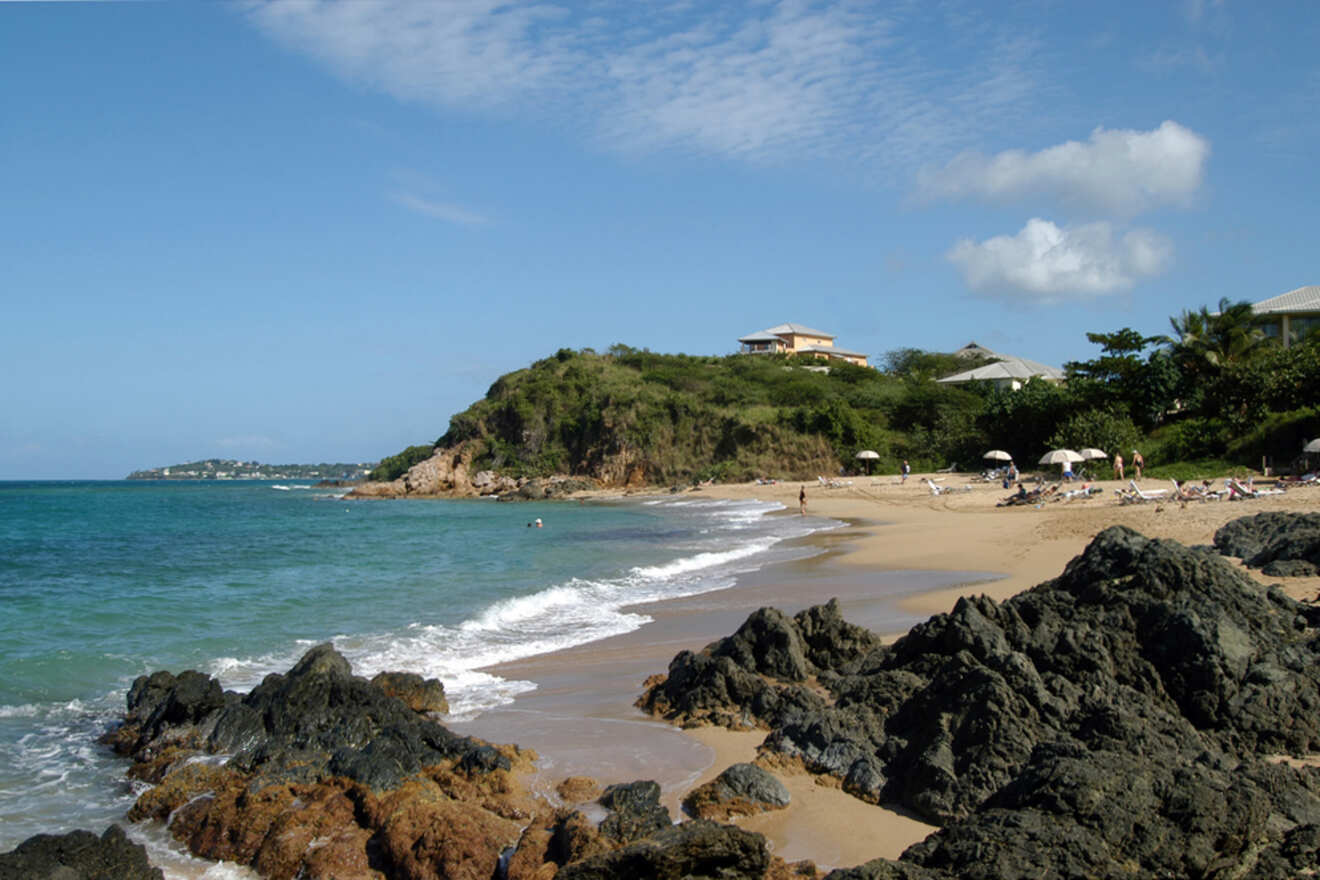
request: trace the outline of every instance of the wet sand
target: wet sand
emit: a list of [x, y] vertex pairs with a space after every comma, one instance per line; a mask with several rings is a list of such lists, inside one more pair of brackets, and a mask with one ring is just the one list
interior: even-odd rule
[[[837, 596], [846, 619], [893, 637], [932, 614], [947, 611], [960, 595], [984, 593], [1000, 600], [1054, 576], [1104, 527], [1123, 523], [1153, 537], [1171, 537], [1188, 544], [1210, 543], [1215, 529], [1231, 519], [1266, 510], [1315, 510], [1320, 507], [1320, 489], [1299, 489], [1282, 496], [1235, 503], [1118, 505], [1110, 483], [1099, 483], [1106, 493], [1094, 498], [1030, 508], [995, 508], [995, 502], [1007, 494], [997, 484], [971, 484], [963, 477], [946, 477], [938, 484], [960, 490], [935, 496], [919, 475], [902, 484], [894, 478], [854, 478], [851, 485], [828, 490], [807, 484], [809, 513], [847, 521], [847, 527], [805, 538], [820, 551], [816, 556], [742, 576], [733, 588], [634, 608], [653, 620], [632, 633], [488, 669], [501, 677], [534, 681], [538, 688], [471, 721], [451, 724], [456, 731], [534, 749], [541, 755], [540, 770], [532, 784], [555, 804], [554, 786], [567, 775], [591, 776], [603, 785], [649, 778], [661, 783], [664, 802], [677, 817], [680, 797], [733, 762], [753, 759], [764, 734], [710, 729], [683, 731], [647, 717], [632, 705], [648, 676], [664, 672], [675, 653], [700, 648], [734, 631], [752, 610], [770, 604], [790, 614]], [[739, 825], [766, 834], [778, 854], [789, 860], [810, 859], [823, 866], [853, 865], [881, 856], [893, 858], [934, 829], [898, 812], [865, 804], [809, 776], [776, 771], [794, 797], [788, 810], [740, 820]], [[795, 516], [799, 483], [774, 485], [713, 486], [692, 497], [753, 498], [781, 502]], [[1320, 579], [1260, 579], [1280, 583], [1297, 598], [1312, 598], [1320, 588]]]

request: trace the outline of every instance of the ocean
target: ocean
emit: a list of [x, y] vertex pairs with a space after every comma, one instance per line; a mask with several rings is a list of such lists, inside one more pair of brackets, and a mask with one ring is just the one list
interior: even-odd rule
[[[535, 686], [486, 674], [481, 668], [631, 631], [649, 620], [628, 606], [726, 588], [739, 574], [815, 552], [797, 538], [842, 524], [821, 518], [772, 515], [781, 505], [670, 495], [612, 501], [503, 504], [488, 500], [348, 501], [337, 492], [302, 483], [115, 481], [0, 483], [0, 852], [35, 834], [84, 828], [98, 832], [122, 818], [136, 793], [122, 777], [126, 765], [94, 740], [123, 713], [125, 694], [134, 677], [159, 669], [195, 669], [217, 676], [226, 688], [247, 691], [269, 673], [285, 671], [312, 645], [331, 640], [362, 676], [385, 670], [411, 670], [444, 681], [454, 718], [469, 720]], [[129, 830], [147, 841], [157, 862], [164, 836]]]

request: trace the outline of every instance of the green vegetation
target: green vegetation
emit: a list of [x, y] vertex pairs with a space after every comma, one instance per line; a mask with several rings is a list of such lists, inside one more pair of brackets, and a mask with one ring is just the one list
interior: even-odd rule
[[[984, 384], [940, 385], [935, 379], [982, 363], [906, 348], [887, 354], [883, 369], [871, 369], [795, 357], [735, 355], [724, 357], [666, 355], [615, 344], [606, 354], [566, 349], [497, 380], [484, 398], [455, 416], [437, 446], [471, 445], [474, 467], [527, 478], [560, 473], [600, 478], [612, 484], [671, 484], [703, 479], [744, 480], [760, 477], [799, 479], [860, 469], [854, 455], [863, 448], [877, 451], [874, 472], [894, 472], [905, 458], [919, 471], [958, 463], [966, 470], [980, 469], [985, 450], [1003, 448], [1027, 466], [1052, 447], [1098, 447], [1111, 454], [1141, 448], [1152, 476], [1215, 476], [1259, 466], [1264, 456], [1279, 466], [1291, 465], [1305, 439], [1319, 435], [1320, 338], [1284, 351], [1251, 326], [1250, 308], [1224, 301], [1214, 314], [1204, 308], [1170, 319], [1175, 336], [1148, 338], [1129, 328], [1085, 335], [1101, 350], [1095, 359], [1064, 364], [1068, 379], [1062, 386], [1034, 380], [1015, 391]], [[431, 453], [432, 446], [416, 446], [383, 461], [372, 477], [391, 479]]]

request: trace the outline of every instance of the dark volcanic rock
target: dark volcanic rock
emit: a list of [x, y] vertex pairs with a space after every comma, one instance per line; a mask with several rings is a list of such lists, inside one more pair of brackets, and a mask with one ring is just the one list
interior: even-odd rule
[[689, 793], [683, 802], [685, 809], [695, 817], [723, 820], [733, 815], [752, 815], [769, 810], [782, 809], [790, 803], [790, 793], [779, 780], [762, 768], [750, 763], [736, 763], [725, 769], [713, 780]]
[[[831, 614], [803, 612], [785, 633], [783, 616], [759, 611], [736, 635], [671, 662], [669, 677], [650, 688], [641, 704], [681, 722], [755, 723], [771, 729], [764, 746], [841, 780], [846, 790], [866, 800], [895, 802], [944, 827], [895, 863], [871, 863], [846, 877], [918, 877], [1292, 876], [1298, 865], [1317, 861], [1311, 828], [1320, 825], [1320, 787], [1315, 770], [1295, 770], [1268, 762], [1272, 753], [1305, 753], [1320, 749], [1320, 610], [1263, 587], [1219, 557], [1116, 527], [1102, 532], [1060, 577], [1001, 603], [967, 597], [888, 647], [844, 631], [837, 653], [810, 629]], [[803, 697], [790, 675], [794, 644], [802, 644], [806, 669], [830, 694]]]
[[164, 880], [161, 869], [150, 866], [144, 846], [130, 842], [119, 825], [111, 825], [99, 838], [91, 832], [80, 830], [61, 835], [37, 835], [21, 843], [16, 849], [0, 855], [0, 878], [16, 880]]
[[650, 836], [656, 832], [670, 827], [673, 821], [667, 809], [659, 804], [660, 786], [653, 781], [638, 781], [633, 783], [610, 785], [598, 800], [610, 813], [600, 824], [601, 833], [612, 840], [621, 843], [627, 843]]
[[1214, 535], [1214, 546], [1225, 555], [1239, 557], [1250, 567], [1266, 569], [1266, 573], [1278, 576], [1314, 576], [1320, 565], [1320, 513], [1311, 514], [1279, 512], [1268, 512], [1238, 519], [1224, 525]]
[[651, 880], [737, 880], [763, 877], [770, 865], [770, 856], [763, 835], [703, 820], [697, 820], [666, 829], [645, 840], [631, 844], [613, 852], [595, 856], [565, 867], [555, 875], [556, 880], [617, 880], [624, 877]]

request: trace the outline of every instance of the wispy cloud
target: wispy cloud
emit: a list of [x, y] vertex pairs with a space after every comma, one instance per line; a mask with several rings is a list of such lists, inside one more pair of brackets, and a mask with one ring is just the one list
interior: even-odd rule
[[489, 222], [487, 217], [455, 204], [434, 201], [410, 193], [396, 192], [390, 194], [390, 199], [396, 203], [417, 213], [463, 226], [480, 226]]
[[1092, 299], [1130, 289], [1138, 280], [1162, 274], [1172, 261], [1173, 245], [1166, 238], [1149, 229], [1133, 228], [1120, 237], [1111, 223], [1099, 222], [1064, 229], [1049, 221], [1033, 217], [1016, 236], [997, 236], [978, 243], [969, 239], [960, 240], [946, 255], [960, 270], [966, 283], [973, 291], [997, 297], [1046, 304]]
[[926, 198], [954, 200], [970, 198], [1008, 203], [1045, 196], [1080, 210], [1129, 216], [1164, 205], [1186, 205], [1201, 188], [1211, 144], [1197, 133], [1171, 120], [1150, 131], [1095, 129], [1087, 143], [1071, 141], [1033, 153], [1012, 149], [990, 157], [968, 151], [942, 167], [925, 167], [918, 176], [918, 192]]
[[1184, 48], [1160, 48], [1137, 60], [1137, 67], [1150, 72], [1165, 72], [1182, 68], [1191, 69], [1203, 74], [1210, 74], [1223, 66], [1225, 60], [1222, 54], [1210, 55], [1202, 45]]
[[748, 0], [725, 4], [659, 3], [601, 0], [576, 9], [535, 2], [512, 4], [502, 0], [377, 0], [249, 0], [245, 14], [262, 32], [323, 62], [344, 77], [405, 100], [477, 114], [541, 118], [621, 151], [674, 149], [762, 162], [824, 158], [907, 172], [931, 152], [949, 154], [977, 143], [982, 132], [1030, 116], [1028, 109], [1046, 89], [1037, 59], [1043, 44], [1026, 29], [977, 14], [933, 14], [927, 3], [895, 3], [880, 11], [858, 0]]

